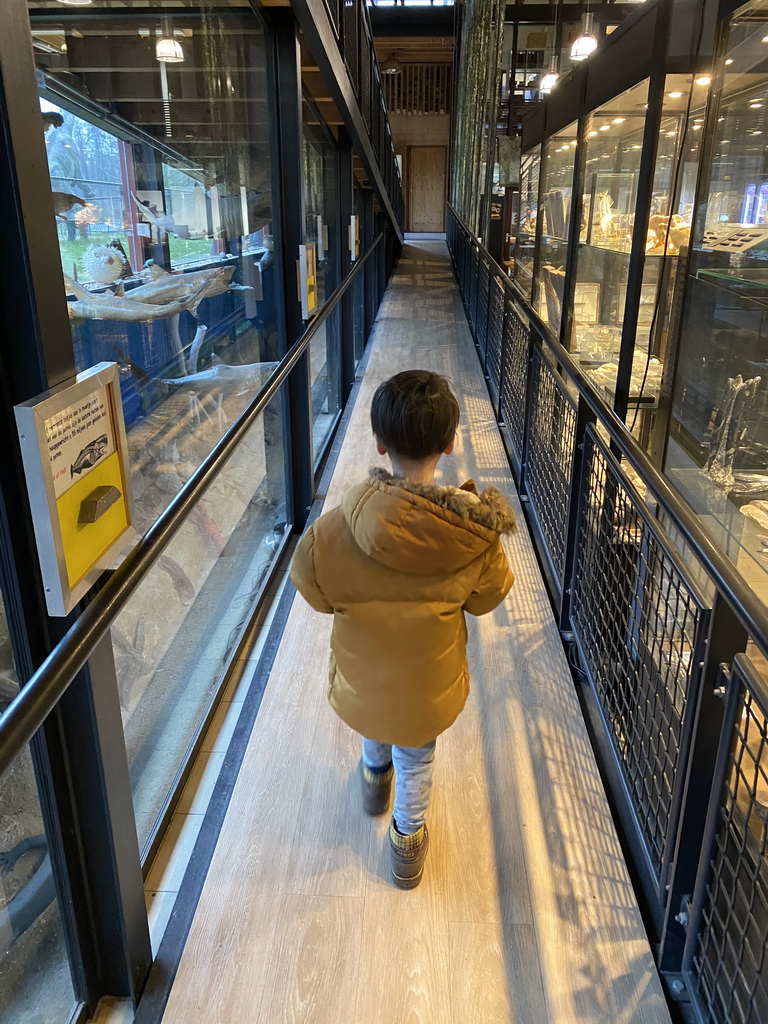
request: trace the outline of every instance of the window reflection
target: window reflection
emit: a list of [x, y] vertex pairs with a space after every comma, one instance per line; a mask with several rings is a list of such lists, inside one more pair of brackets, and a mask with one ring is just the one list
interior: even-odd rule
[[[31, 757], [26, 749], [0, 779], [0, 1021], [9, 1023], [19, 1021], [31, 1024], [53, 1024], [68, 1019], [74, 1000], [60, 915], [55, 893], [50, 860]], [[0, 596], [0, 713], [5, 710], [19, 689], [11, 648], [4, 604]]]
[[[161, 16], [141, 2], [107, 2], [84, 17], [81, 8], [48, 3], [30, 4], [41, 107], [76, 366], [81, 370], [103, 360], [118, 361], [138, 527], [147, 530], [275, 369], [283, 349], [277, 329], [278, 292], [272, 223], [270, 110], [265, 39], [261, 23], [248, 5], [220, 0]], [[145, 850], [216, 697], [222, 674], [287, 529], [282, 399], [275, 398], [116, 621], [112, 636], [139, 838]]]

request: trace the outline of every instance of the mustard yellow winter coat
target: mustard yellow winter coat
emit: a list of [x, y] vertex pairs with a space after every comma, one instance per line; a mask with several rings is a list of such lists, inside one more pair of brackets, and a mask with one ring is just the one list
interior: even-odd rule
[[334, 615], [329, 678], [329, 703], [350, 727], [369, 739], [410, 747], [422, 746], [450, 726], [464, 707], [469, 690], [464, 611], [481, 616], [501, 603], [514, 581], [499, 536], [514, 529], [514, 517], [504, 497], [492, 487], [478, 496], [471, 481], [461, 489], [412, 483], [392, 477], [383, 470], [373, 470], [370, 479], [346, 492], [341, 505], [321, 517], [305, 533], [296, 552], [290, 578], [313, 609]]

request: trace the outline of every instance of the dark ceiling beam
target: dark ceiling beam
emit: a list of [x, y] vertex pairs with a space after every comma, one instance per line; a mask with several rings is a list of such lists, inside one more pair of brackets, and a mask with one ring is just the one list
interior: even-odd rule
[[[619, 23], [642, 7], [636, 3], [601, 3], [584, 4], [564, 4], [561, 9], [563, 21], [577, 22], [588, 9], [593, 13], [595, 22], [601, 24]], [[519, 22], [537, 24], [554, 24], [558, 8], [554, 5], [545, 3], [529, 4], [515, 4], [507, 3], [505, 10], [505, 23]]]
[[452, 36], [454, 32], [454, 7], [403, 7], [403, 6], [380, 8], [374, 5], [368, 8], [374, 36]]

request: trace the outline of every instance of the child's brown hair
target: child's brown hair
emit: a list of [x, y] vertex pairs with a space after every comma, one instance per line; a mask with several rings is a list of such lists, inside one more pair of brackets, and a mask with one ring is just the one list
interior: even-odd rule
[[371, 421], [374, 435], [389, 451], [406, 458], [418, 461], [443, 453], [454, 439], [460, 416], [458, 403], [446, 377], [426, 370], [408, 370], [396, 374], [376, 389], [371, 408]]

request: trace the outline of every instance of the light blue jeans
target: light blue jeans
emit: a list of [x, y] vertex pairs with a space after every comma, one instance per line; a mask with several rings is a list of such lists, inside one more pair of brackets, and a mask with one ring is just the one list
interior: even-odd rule
[[414, 748], [385, 744], [363, 738], [363, 761], [370, 769], [387, 768], [391, 762], [395, 770], [395, 795], [393, 813], [398, 831], [407, 835], [415, 834], [425, 822], [432, 786], [436, 739], [419, 748]]

